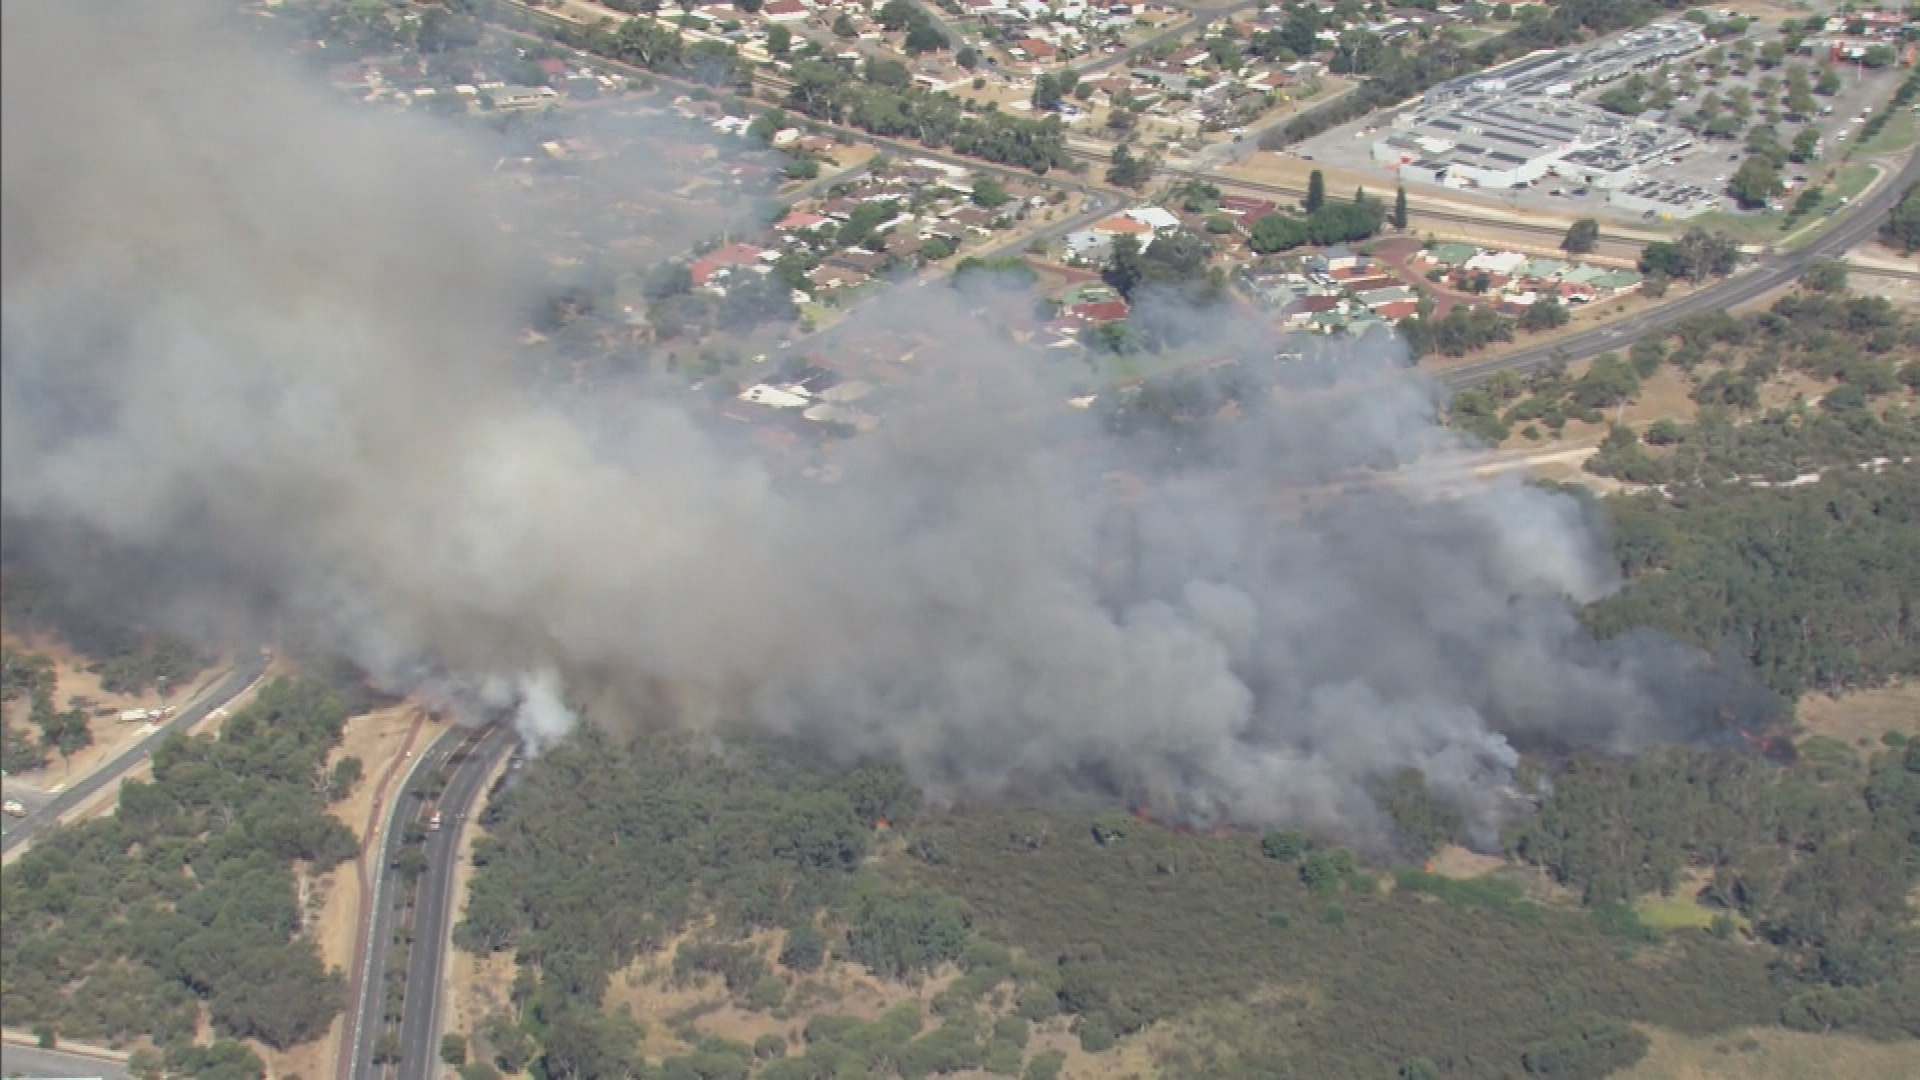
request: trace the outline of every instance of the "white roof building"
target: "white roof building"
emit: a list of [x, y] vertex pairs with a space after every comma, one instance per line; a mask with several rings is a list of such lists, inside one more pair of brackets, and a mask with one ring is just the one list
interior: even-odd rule
[[1177, 228], [1180, 224], [1179, 218], [1166, 209], [1154, 206], [1143, 206], [1124, 211], [1125, 216], [1157, 230], [1168, 228]]
[[774, 408], [801, 408], [809, 405], [811, 400], [803, 388], [781, 388], [762, 383], [750, 387], [738, 394], [738, 399], [742, 401]]

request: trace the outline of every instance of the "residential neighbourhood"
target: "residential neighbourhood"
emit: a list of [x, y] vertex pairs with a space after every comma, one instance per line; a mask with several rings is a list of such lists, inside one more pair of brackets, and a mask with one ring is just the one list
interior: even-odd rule
[[[1289, 117], [1356, 92], [1387, 51], [1482, 40], [1546, 11], [1538, 5], [1271, 5], [1216, 18], [1171, 5], [990, 0], [696, 4], [653, 13], [567, 0], [529, 7], [580, 48], [551, 50], [484, 36], [467, 48], [371, 55], [329, 68], [332, 83], [372, 105], [435, 109], [528, 128], [535, 151], [511, 163], [531, 176], [576, 176], [648, 155], [693, 168], [694, 181], [668, 196], [633, 201], [633, 221], [657, 225], [703, 203], [734, 206], [729, 226], [607, 272], [611, 304], [572, 308], [550, 331], [578, 357], [618, 340], [665, 347], [674, 371], [716, 392], [724, 417], [787, 433], [860, 434], [884, 422], [890, 364], [835, 357], [815, 341], [868, 299], [912, 280], [924, 285], [970, 266], [1032, 282], [1033, 316], [1009, 314], [995, 331], [1076, 357], [1089, 374], [1131, 368], [1112, 359], [1166, 347], [1136, 310], [1138, 280], [1178, 282], [1263, 319], [1279, 334], [1388, 335], [1473, 312], [1533, 333], [1615, 312], [1621, 302], [1667, 290], [1669, 272], [1619, 250], [1585, 255], [1549, 237], [1506, 246], [1454, 225], [1409, 226], [1408, 203], [1497, 193], [1509, 209], [1534, 204], [1610, 220], [1687, 223], [1739, 212], [1712, 142], [1743, 134], [1755, 156], [1783, 145], [1765, 213], [1817, 192], [1831, 215], [1840, 173], [1822, 164], [1911, 64], [1915, 22], [1906, 12], [1877, 11], [1775, 24], [1714, 8], [1691, 11], [1565, 48], [1541, 49], [1429, 86], [1408, 102], [1296, 144], [1264, 149]], [[1200, 161], [1212, 146], [1239, 162], [1306, 161], [1315, 188], [1304, 196], [1158, 174], [1163, 161]], [[954, 132], [913, 147], [914, 118]], [[554, 255], [564, 265], [605, 265], [585, 247]], [[618, 119], [645, 121], [628, 138]]]

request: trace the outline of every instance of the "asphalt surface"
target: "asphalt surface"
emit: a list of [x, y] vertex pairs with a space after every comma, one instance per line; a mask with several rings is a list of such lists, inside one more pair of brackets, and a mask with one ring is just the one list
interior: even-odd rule
[[1441, 377], [1451, 390], [1473, 386], [1500, 371], [1528, 372], [1557, 361], [1577, 361], [1624, 348], [1648, 332], [1663, 330], [1692, 315], [1732, 309], [1796, 280], [1808, 263], [1818, 258], [1835, 258], [1872, 238], [1891, 209], [1909, 187], [1920, 182], [1920, 152], [1914, 152], [1895, 176], [1881, 181], [1879, 186], [1849, 207], [1817, 238], [1792, 253], [1762, 257], [1755, 265], [1720, 282], [1633, 319], [1606, 324], [1547, 345], [1517, 351], [1455, 369]]
[[0, 837], [0, 853], [10, 853], [56, 823], [58, 819], [147, 759], [168, 736], [185, 731], [213, 710], [230, 702], [263, 675], [269, 662], [269, 655], [264, 649], [244, 649], [228, 674], [193, 703], [182, 709], [153, 733], [103, 764], [83, 779], [50, 799], [21, 819], [4, 818], [4, 835]]
[[[403, 882], [387, 868], [403, 846], [406, 823], [427, 818], [436, 806], [442, 814], [442, 829], [427, 834], [427, 868], [419, 880], [400, 1029], [401, 1061], [391, 1074], [399, 1080], [425, 1080], [438, 1075], [439, 1059], [441, 974], [450, 931], [452, 887], [460, 836], [493, 768], [518, 743], [510, 727], [496, 726], [469, 747], [470, 729], [453, 728], [424, 750], [393, 802], [374, 891], [374, 911], [357, 998], [348, 1080], [377, 1080], [388, 1075], [387, 1066], [374, 1064], [374, 1048], [384, 1031], [384, 976], [398, 919], [405, 918]], [[435, 804], [413, 797], [435, 769], [449, 769], [446, 787]], [[451, 757], [467, 746], [464, 760], [449, 765]]]
[[122, 1062], [8, 1043], [0, 1043], [0, 1074], [6, 1077], [59, 1078], [106, 1080], [127, 1080], [129, 1074]]

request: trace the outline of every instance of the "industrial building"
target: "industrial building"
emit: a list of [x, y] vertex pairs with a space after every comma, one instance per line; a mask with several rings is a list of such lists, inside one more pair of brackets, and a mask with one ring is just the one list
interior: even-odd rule
[[1700, 27], [1690, 22], [1657, 22], [1579, 50], [1540, 50], [1508, 63], [1438, 84], [1424, 94], [1427, 105], [1488, 93], [1520, 97], [1535, 95], [1565, 97], [1703, 48], [1707, 41]]
[[1395, 117], [1392, 132], [1374, 144], [1373, 160], [1399, 170], [1403, 178], [1456, 187], [1508, 188], [1530, 184], [1551, 173], [1610, 190], [1622, 190], [1640, 182], [1640, 166], [1689, 146], [1693, 138], [1683, 130], [1649, 120], [1626, 118], [1573, 99], [1573, 94], [1700, 48], [1706, 42], [1697, 25], [1676, 22], [1655, 24], [1583, 50], [1547, 50], [1431, 88], [1420, 105]]

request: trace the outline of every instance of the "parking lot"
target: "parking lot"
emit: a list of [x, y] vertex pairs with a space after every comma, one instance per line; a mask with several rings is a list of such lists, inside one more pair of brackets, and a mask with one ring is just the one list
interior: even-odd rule
[[[1748, 154], [1748, 135], [1754, 128], [1771, 124], [1781, 145], [1789, 147], [1802, 126], [1818, 129], [1821, 139], [1818, 159], [1808, 164], [1788, 163], [1781, 175], [1792, 190], [1811, 179], [1818, 182], [1848, 149], [1861, 124], [1890, 98], [1904, 72], [1896, 67], [1873, 71], [1856, 65], [1833, 65], [1839, 84], [1830, 95], [1814, 93], [1815, 114], [1806, 126], [1787, 120], [1788, 72], [1797, 66], [1817, 86], [1822, 67], [1808, 56], [1790, 56], [1769, 70], [1760, 63], [1762, 46], [1778, 39], [1779, 22], [1754, 22], [1743, 38], [1716, 44], [1643, 70], [1634, 85], [1645, 108], [1640, 117], [1667, 130], [1692, 117], [1692, 144], [1639, 165], [1642, 178], [1695, 189], [1691, 199], [1676, 198], [1673, 204], [1735, 213], [1734, 201], [1725, 194], [1728, 181]], [[1600, 185], [1564, 175], [1573, 170], [1558, 168], [1521, 187], [1462, 187], [1462, 194], [1495, 200], [1517, 212], [1538, 211], [1568, 218], [1588, 216], [1619, 221], [1640, 221], [1659, 216], [1639, 202], [1630, 208], [1612, 204]], [[1292, 148], [1292, 154], [1336, 168], [1406, 182], [1411, 190], [1432, 181], [1430, 175], [1404, 161], [1399, 168], [1377, 161], [1376, 144], [1396, 132], [1394, 118], [1411, 115], [1423, 103], [1414, 101], [1389, 113], [1377, 114], [1335, 129]], [[1610, 93], [1620, 100], [1626, 79], [1585, 89], [1576, 100], [1593, 106]], [[1708, 106], [1717, 122], [1709, 134], [1703, 113]]]

